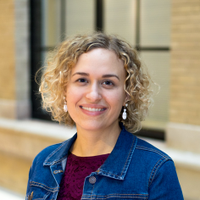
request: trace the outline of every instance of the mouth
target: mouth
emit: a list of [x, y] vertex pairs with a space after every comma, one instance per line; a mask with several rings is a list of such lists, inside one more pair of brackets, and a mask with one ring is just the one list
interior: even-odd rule
[[86, 110], [92, 112], [100, 112], [106, 110], [106, 108], [93, 108], [89, 107], [79, 106], [84, 110]]

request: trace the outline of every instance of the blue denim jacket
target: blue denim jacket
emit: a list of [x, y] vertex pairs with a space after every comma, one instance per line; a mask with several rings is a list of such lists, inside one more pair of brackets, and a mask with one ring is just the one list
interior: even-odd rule
[[[116, 199], [165, 200], [182, 200], [183, 196], [177, 176], [174, 164], [171, 158], [167, 155], [150, 144], [140, 139], [128, 132], [123, 128], [112, 152], [104, 163], [97, 171], [93, 172], [86, 178], [84, 183], [82, 199], [97, 199], [101, 200], [106, 199]], [[68, 151], [76, 138], [76, 134], [72, 138], [62, 143], [48, 147], [38, 154], [34, 160], [30, 170], [27, 190], [26, 199], [39, 200], [56, 200], [59, 191], [59, 187], [66, 165]]]

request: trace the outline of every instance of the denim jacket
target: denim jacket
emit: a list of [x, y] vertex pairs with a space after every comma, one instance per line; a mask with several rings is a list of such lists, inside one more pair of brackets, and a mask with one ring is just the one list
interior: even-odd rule
[[[82, 199], [86, 200], [93, 199], [97, 199], [101, 200], [108, 199], [120, 199], [127, 200], [125, 199], [150, 200], [183, 200], [183, 196], [177, 176], [174, 164], [170, 157], [150, 144], [140, 139], [128, 132], [123, 127], [116, 144], [113, 150], [105, 162], [97, 171], [93, 172], [87, 177], [85, 179], [83, 190]], [[70, 148], [77, 136], [76, 133], [72, 138], [62, 143], [48, 147], [39, 153], [34, 160], [29, 173], [29, 177], [27, 189], [26, 200], [56, 200], [59, 190], [59, 185], [65, 170], [67, 160], [67, 156]]]

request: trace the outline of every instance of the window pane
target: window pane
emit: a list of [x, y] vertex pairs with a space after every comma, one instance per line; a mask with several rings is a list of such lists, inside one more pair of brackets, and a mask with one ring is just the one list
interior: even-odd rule
[[160, 86], [160, 90], [159, 93], [154, 96], [154, 105], [150, 110], [149, 116], [147, 120], [153, 121], [168, 122], [169, 96], [169, 80], [170, 74], [169, 70], [170, 54], [169, 52], [142, 52], [141, 55], [142, 59], [146, 65], [151, 76], [153, 80], [154, 81]]
[[170, 0], [141, 0], [141, 46], [169, 46], [170, 42]]
[[120, 36], [130, 43], [131, 45], [135, 45], [135, 11], [136, 1], [134, 0], [105, 0], [104, 3], [104, 31], [107, 33], [112, 34], [116, 34]]
[[60, 1], [50, 0], [43, 0], [42, 3], [42, 43], [43, 47], [53, 47], [60, 42]]
[[41, 45], [42, 43], [41, 52], [41, 60], [42, 58], [41, 64], [42, 66], [46, 64], [45, 63], [47, 56], [50, 53], [46, 50], [50, 47], [50, 48], [54, 48], [57, 44], [61, 42], [60, 23], [61, 25], [60, 20], [61, 15], [60, 12], [61, 4], [60, 0], [59, 1], [51, 0], [42, 0], [42, 4], [41, 2], [42, 8], [42, 15], [41, 26], [42, 30]]
[[88, 32], [93, 32], [95, 29], [95, 9], [94, 11], [95, 5], [95, 1], [93, 0], [83, 0], [85, 1], [77, 0], [67, 0], [66, 3], [66, 32], [67, 36], [72, 35], [79, 33]]

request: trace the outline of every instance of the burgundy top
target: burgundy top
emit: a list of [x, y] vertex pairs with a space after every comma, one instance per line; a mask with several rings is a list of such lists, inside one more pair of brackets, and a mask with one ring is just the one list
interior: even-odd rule
[[76, 200], [81, 199], [82, 194], [83, 190], [83, 186], [85, 178], [93, 172], [95, 172], [105, 161], [109, 155], [110, 154], [98, 155], [100, 156], [84, 157], [80, 157], [71, 153], [68, 155], [66, 169], [60, 184], [60, 188], [57, 200]]

